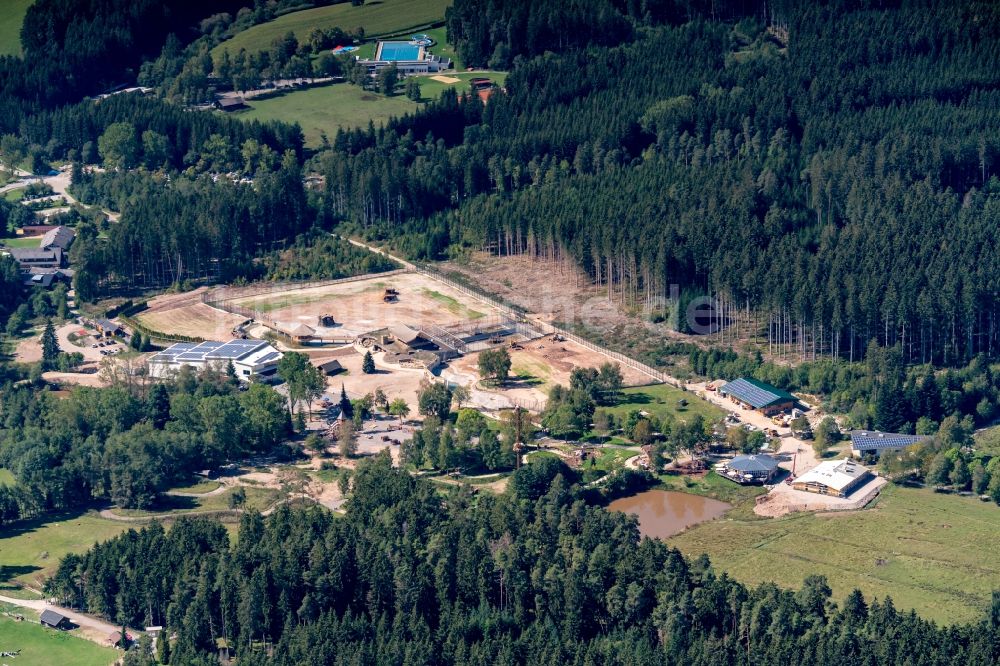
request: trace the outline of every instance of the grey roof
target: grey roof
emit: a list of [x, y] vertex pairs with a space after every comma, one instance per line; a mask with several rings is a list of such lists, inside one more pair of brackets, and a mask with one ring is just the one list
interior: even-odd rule
[[738, 456], [727, 463], [728, 468], [734, 470], [747, 473], [760, 472], [770, 472], [778, 467], [778, 461], [774, 458], [768, 455], [747, 455], [743, 456]]
[[68, 619], [67, 617], [51, 609], [46, 608], [40, 615], [40, 622], [52, 626], [57, 626]]
[[117, 330], [121, 328], [121, 326], [107, 319], [99, 319], [94, 323], [104, 331], [112, 331]]
[[860, 451], [869, 451], [891, 449], [901, 449], [924, 440], [925, 436], [910, 435], [895, 433], [884, 433], [877, 431], [868, 431], [852, 430], [850, 434], [852, 445], [852, 449]]
[[75, 238], [75, 231], [68, 227], [62, 225], [48, 231], [44, 234], [40, 243], [40, 248], [47, 249], [57, 247], [63, 250], [67, 250], [70, 246]]
[[797, 398], [788, 392], [761, 381], [751, 378], [739, 378], [718, 389], [720, 393], [734, 397], [756, 409], [787, 402], [796, 402]]
[[404, 325], [397, 325], [389, 327], [389, 330], [393, 337], [398, 341], [409, 344], [415, 341], [421, 337], [420, 332]]
[[62, 249], [57, 247], [49, 249], [23, 248], [10, 248], [8, 251], [14, 259], [20, 261], [36, 259], [59, 261], [62, 255]]

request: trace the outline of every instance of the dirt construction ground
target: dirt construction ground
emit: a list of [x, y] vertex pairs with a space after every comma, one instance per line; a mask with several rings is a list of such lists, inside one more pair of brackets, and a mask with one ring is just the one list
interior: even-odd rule
[[215, 340], [227, 340], [231, 338], [232, 329], [243, 321], [242, 317], [213, 308], [200, 302], [203, 289], [181, 294], [167, 294], [153, 298], [148, 304], [148, 309], [135, 316], [138, 321], [152, 330], [164, 333]]
[[[331, 314], [339, 325], [319, 331], [331, 337], [348, 338], [392, 325], [404, 324], [417, 326], [431, 324], [446, 326], [477, 319], [494, 314], [490, 307], [426, 276], [414, 273], [405, 273], [389, 276], [374, 276], [369, 279], [307, 289], [290, 290], [235, 299], [234, 304], [260, 311], [282, 326], [289, 326], [300, 323], [319, 329], [318, 317]], [[398, 299], [391, 303], [382, 302], [385, 288], [395, 288], [399, 293]]]

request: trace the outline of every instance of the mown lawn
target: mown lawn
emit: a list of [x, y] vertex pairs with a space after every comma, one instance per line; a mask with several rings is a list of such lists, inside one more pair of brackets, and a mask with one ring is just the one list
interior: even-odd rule
[[248, 99], [251, 109], [233, 114], [237, 118], [247, 120], [297, 122], [302, 128], [307, 147], [321, 146], [321, 137], [324, 132], [331, 142], [339, 129], [366, 127], [371, 121], [377, 126], [385, 124], [390, 118], [404, 115], [417, 109], [417, 104], [400, 94], [390, 97], [364, 90], [357, 86], [345, 82], [331, 85], [297, 91], [266, 99]]
[[41, 237], [37, 236], [32, 237], [17, 237], [0, 239], [0, 243], [7, 247], [14, 248], [33, 248], [38, 247], [41, 241]]
[[25, 621], [17, 621], [7, 616], [0, 616], [0, 652], [19, 652], [16, 657], [5, 658], [3, 663], [19, 666], [50, 666], [60, 664], [78, 666], [109, 666], [122, 656], [117, 650], [100, 646], [90, 641], [67, 632], [45, 628], [38, 623], [37, 614], [21, 609], [13, 610], [25, 616]]
[[22, 52], [21, 47], [20, 32], [25, 15], [30, 5], [33, 4], [34, 0], [3, 0], [0, 15], [0, 56], [7, 55], [20, 56]]
[[61, 558], [70, 553], [82, 553], [98, 542], [106, 540], [134, 526], [127, 523], [102, 519], [95, 511], [82, 514], [44, 517], [0, 529], [0, 568], [3, 572], [0, 583], [12, 581], [36, 587], [55, 570]]
[[458, 80], [458, 82], [446, 83], [436, 80], [430, 75], [422, 75], [417, 78], [421, 88], [421, 98], [423, 102], [437, 100], [445, 89], [456, 88], [461, 95], [470, 91], [468, 81], [473, 78], [487, 78], [499, 85], [503, 85], [507, 77], [507, 72], [485, 71], [478, 72], [444, 72], [440, 76]]
[[838, 603], [854, 588], [859, 588], [867, 598], [891, 596], [897, 608], [914, 609], [922, 616], [946, 624], [979, 621], [989, 607], [991, 590], [1000, 588], [1000, 563], [995, 554], [995, 539], [1000, 530], [1000, 507], [976, 499], [936, 494], [929, 490], [888, 486], [872, 509], [853, 512], [814, 514], [793, 514], [779, 519], [747, 521], [722, 519], [699, 525], [668, 541], [691, 557], [707, 552], [717, 568], [752, 586], [769, 580], [783, 586], [798, 587], [807, 574], [826, 575]]
[[293, 12], [238, 33], [215, 47], [211, 54], [217, 59], [225, 48], [235, 55], [241, 48], [251, 52], [269, 49], [274, 39], [292, 31], [300, 43], [307, 41], [311, 30], [338, 27], [349, 33], [363, 27], [366, 38], [397, 33], [443, 20], [446, 8], [451, 4], [451, 0], [381, 0], [356, 7], [347, 2], [329, 6]]
[[[686, 421], [699, 413], [706, 421], [715, 421], [723, 418], [725, 413], [719, 408], [694, 394], [666, 384], [626, 388], [617, 405], [605, 409], [616, 417], [622, 417], [634, 410], [644, 411], [661, 420], [672, 418], [678, 421]], [[683, 399], [689, 404], [682, 408], [678, 402]]]
[[[319, 147], [323, 133], [332, 141], [339, 129], [366, 128], [370, 122], [378, 126], [383, 125], [392, 118], [414, 112], [421, 106], [402, 95], [402, 83], [397, 94], [388, 97], [345, 82], [303, 90], [299, 90], [268, 98], [247, 100], [250, 109], [233, 113], [233, 117], [249, 121], [254, 120], [265, 122], [274, 120], [299, 124], [302, 128], [307, 147]], [[456, 88], [463, 93], [469, 90], [468, 79], [478, 76], [485, 76], [501, 85], [506, 80], [506, 72], [455, 73], [447, 72], [440, 76], [459, 79], [451, 84], [438, 81], [429, 76], [417, 76], [421, 89], [421, 103], [437, 100], [445, 89]]]

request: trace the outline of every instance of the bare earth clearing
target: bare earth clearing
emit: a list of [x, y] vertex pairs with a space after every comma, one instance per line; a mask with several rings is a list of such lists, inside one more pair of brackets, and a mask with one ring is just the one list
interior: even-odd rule
[[[300, 323], [316, 328], [321, 315], [331, 314], [339, 325], [329, 330], [330, 334], [340, 337], [352, 337], [391, 325], [406, 324], [416, 326], [432, 324], [446, 326], [481, 318], [489, 314], [496, 314], [487, 306], [469, 298], [441, 283], [426, 276], [414, 273], [406, 273], [389, 276], [374, 276], [370, 279], [305, 289], [288, 290], [234, 299], [233, 304], [264, 312], [281, 325], [288, 326]], [[399, 291], [398, 300], [386, 304], [382, 298], [385, 288], [394, 288]]]
[[201, 288], [196, 290], [180, 294], [165, 294], [149, 300], [149, 308], [135, 317], [140, 323], [154, 331], [207, 339], [225, 340], [230, 338], [232, 329], [243, 321], [242, 317], [215, 309], [201, 302], [201, 296], [205, 289]]

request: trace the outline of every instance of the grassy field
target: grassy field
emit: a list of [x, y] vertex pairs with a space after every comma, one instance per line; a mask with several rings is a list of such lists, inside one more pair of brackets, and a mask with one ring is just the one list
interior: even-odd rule
[[889, 485], [872, 509], [863, 511], [819, 514], [793, 514], [781, 519], [748, 521], [725, 519], [699, 525], [669, 541], [687, 555], [709, 554], [716, 568], [750, 585], [768, 581], [797, 588], [808, 574], [817, 573], [827, 577], [838, 603], [856, 586], [869, 598], [891, 596], [897, 608], [916, 609], [921, 616], [946, 624], [978, 620], [989, 607], [991, 590], [1000, 588], [1000, 563], [994, 554], [994, 541], [1000, 527], [1000, 508], [991, 503]]
[[107, 540], [133, 526], [126, 523], [102, 519], [95, 513], [75, 515], [26, 521], [15, 526], [0, 529], [0, 569], [4, 570], [3, 582], [12, 581], [38, 587], [40, 581], [52, 573], [58, 565], [59, 560], [68, 553], [82, 553], [97, 542]]
[[[710, 422], [723, 418], [725, 413], [721, 409], [690, 392], [683, 391], [670, 385], [660, 384], [624, 389], [622, 398], [617, 405], [605, 409], [616, 417], [623, 417], [632, 410], [645, 411], [661, 420], [668, 418], [685, 421], [698, 414]], [[687, 406], [682, 408], [678, 404], [681, 399], [687, 400]]]
[[194, 482], [189, 485], [172, 488], [172, 491], [195, 494], [203, 494], [214, 491], [223, 485], [220, 482], [212, 480], [201, 480], [199, 481], [195, 479]]
[[14, 203], [20, 201], [24, 196], [26, 188], [16, 188], [18, 189], [13, 189], [6, 192], [2, 195], [5, 200], [9, 202]]
[[33, 237], [21, 237], [7, 238], [0, 240], [3, 245], [12, 248], [33, 248], [38, 247], [41, 241], [41, 236], [35, 236]]
[[7, 55], [21, 56], [20, 32], [23, 20], [28, 8], [35, 0], [3, 0], [3, 11], [0, 11], [0, 56]]
[[[152, 510], [124, 509], [113, 509], [116, 515], [132, 517], [163, 517], [190, 512], [221, 511], [230, 509], [229, 502], [233, 489], [229, 489], [225, 492], [215, 495], [199, 497], [189, 497], [163, 496]], [[245, 485], [244, 489], [246, 494], [246, 501], [245, 508], [263, 511], [275, 503], [281, 494], [278, 490], [268, 488]]]
[[421, 88], [421, 97], [424, 102], [436, 100], [445, 89], [457, 88], [460, 94], [469, 91], [468, 81], [472, 78], [488, 78], [492, 81], [502, 86], [507, 76], [507, 72], [485, 71], [476, 72], [446, 72], [440, 76], [459, 80], [455, 83], [446, 83], [436, 80], [431, 76], [422, 76], [418, 77]]
[[0, 485], [12, 485], [16, 482], [12, 472], [9, 470], [4, 468], [0, 468]]
[[974, 439], [976, 450], [993, 455], [1000, 455], [1000, 426], [995, 426], [985, 429], [975, 434]]
[[[418, 109], [419, 105], [400, 94], [389, 97], [364, 90], [351, 84], [341, 83], [303, 90], [268, 98], [247, 100], [250, 109], [234, 113], [234, 117], [246, 120], [296, 122], [302, 127], [307, 147], [320, 146], [323, 133], [332, 141], [338, 129], [365, 127], [371, 122], [378, 126], [383, 125], [393, 117], [399, 117]], [[446, 88], [457, 88], [462, 92], [468, 91], [468, 80], [476, 76], [486, 76], [501, 84], [506, 80], [506, 72], [461, 72], [442, 75], [459, 80], [453, 83], [445, 83], [426, 76], [419, 76], [422, 103], [436, 100]]]
[[213, 57], [218, 57], [226, 49], [235, 54], [242, 48], [251, 51], [267, 50], [274, 39], [292, 31], [300, 43], [306, 41], [313, 29], [338, 27], [349, 32], [363, 27], [366, 37], [397, 33], [411, 28], [443, 20], [445, 11], [451, 0], [383, 0], [379, 2], [369, 2], [359, 8], [346, 3], [294, 12], [282, 16], [239, 33], [215, 47], [212, 52]]
[[238, 118], [247, 120], [297, 122], [301, 125], [307, 146], [315, 147], [320, 145], [323, 132], [332, 141], [338, 129], [346, 128], [366, 127], [370, 121], [379, 126], [384, 124], [391, 118], [415, 111], [418, 105], [402, 95], [388, 97], [363, 90], [357, 86], [345, 83], [332, 85], [304, 90], [262, 100], [253, 99], [248, 102], [251, 108], [233, 115]]
[[485, 316], [483, 313], [470, 309], [452, 297], [433, 290], [423, 289], [423, 293], [429, 298], [439, 303], [451, 313], [466, 319], [478, 319]]
[[9, 617], [0, 616], [0, 651], [21, 651], [16, 657], [6, 659], [4, 663], [8, 662], [17, 666], [50, 666], [54, 664], [63, 664], [77, 666], [108, 666], [120, 658], [120, 653], [114, 649], [102, 647], [90, 641], [66, 632], [46, 628], [37, 623], [37, 615], [21, 609], [15, 611], [26, 616], [26, 620], [19, 622]]

